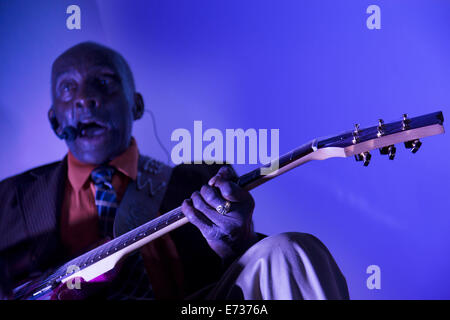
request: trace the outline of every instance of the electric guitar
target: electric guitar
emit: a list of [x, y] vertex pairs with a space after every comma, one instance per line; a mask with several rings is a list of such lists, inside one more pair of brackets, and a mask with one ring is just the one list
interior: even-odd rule
[[[417, 153], [422, 143], [419, 139], [444, 133], [442, 112], [437, 112], [409, 119], [405, 113], [401, 120], [385, 124], [380, 118], [378, 125], [362, 129], [356, 124], [354, 130], [332, 137], [315, 139], [291, 151], [268, 164], [239, 177], [237, 181], [238, 185], [248, 190], [252, 189], [300, 165], [312, 160], [322, 160], [335, 157], [354, 157], [365, 166], [369, 165], [371, 158], [370, 150], [379, 149], [380, 153], [393, 161], [396, 151], [395, 144], [403, 143], [413, 153]], [[188, 219], [183, 214], [180, 207], [178, 207], [100, 246], [68, 262], [51, 273], [17, 287], [13, 292], [13, 299], [40, 300], [53, 299], [55, 289], [77, 278], [88, 282], [113, 270], [123, 258], [155, 239], [187, 223]]]

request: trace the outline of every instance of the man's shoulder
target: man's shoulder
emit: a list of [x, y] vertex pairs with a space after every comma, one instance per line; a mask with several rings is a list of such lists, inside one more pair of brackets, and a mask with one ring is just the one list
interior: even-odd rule
[[215, 164], [217, 163], [209, 164], [204, 162], [200, 164], [187, 164], [183, 163], [178, 165], [173, 168], [173, 175], [180, 178], [186, 179], [190, 181], [194, 180], [195, 181], [201, 180], [203, 183], [207, 183], [208, 180], [215, 175], [222, 166], [229, 165], [225, 164]]
[[138, 171], [160, 172], [162, 169], [170, 171], [170, 181], [180, 183], [186, 182], [187, 183], [199, 183], [203, 184], [207, 183], [209, 179], [215, 175], [221, 167], [229, 164], [215, 164], [217, 163], [207, 164], [206, 162], [198, 163], [183, 163], [173, 166], [162, 162], [146, 155], [140, 153], [138, 164]]
[[62, 164], [62, 161], [56, 161], [51, 163], [43, 165], [30, 169], [26, 171], [6, 178], [0, 182], [0, 187], [7, 187], [22, 184], [35, 179], [37, 177], [46, 175], [53, 172], [56, 169]]
[[210, 164], [203, 163], [199, 164], [179, 164], [173, 168], [171, 177], [170, 184], [178, 189], [183, 189], [189, 192], [189, 196], [193, 192], [199, 190], [203, 185], [208, 184], [208, 181], [218, 172], [220, 168], [227, 164]]

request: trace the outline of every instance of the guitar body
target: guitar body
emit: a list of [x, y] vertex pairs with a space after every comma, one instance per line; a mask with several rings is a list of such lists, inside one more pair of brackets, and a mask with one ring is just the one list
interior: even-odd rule
[[[53, 298], [54, 294], [54, 288], [45, 289], [45, 287], [42, 287], [46, 280], [48, 276], [48, 272], [44, 274], [38, 275], [27, 280], [14, 289], [12, 293], [12, 299], [17, 300], [58, 300]], [[34, 295], [34, 293], [38, 293]]]
[[109, 271], [88, 282], [86, 282], [83, 278], [79, 277], [72, 278], [64, 282], [56, 282], [53, 284], [48, 284], [48, 272], [44, 274], [36, 276], [26, 281], [14, 289], [12, 295], [11, 299], [16, 300], [83, 300], [96, 295], [112, 282], [118, 275], [121, 268], [121, 264], [116, 266], [116, 267]]

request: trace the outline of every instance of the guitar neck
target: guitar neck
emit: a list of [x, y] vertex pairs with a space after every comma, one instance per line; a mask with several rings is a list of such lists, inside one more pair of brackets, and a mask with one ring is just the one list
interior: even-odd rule
[[312, 160], [323, 160], [332, 157], [346, 157], [347, 155], [343, 148], [334, 147], [330, 147], [318, 149], [319, 140], [315, 139], [291, 151], [263, 166], [239, 177], [237, 183], [246, 190], [250, 190], [292, 169]]

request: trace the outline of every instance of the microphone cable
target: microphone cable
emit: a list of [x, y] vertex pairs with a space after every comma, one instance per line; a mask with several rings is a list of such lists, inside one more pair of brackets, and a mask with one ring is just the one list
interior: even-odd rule
[[155, 117], [154, 113], [151, 110], [145, 109], [144, 113], [145, 112], [149, 113], [151, 117], [153, 125], [153, 129], [155, 137], [159, 145], [166, 155], [167, 157], [167, 165], [171, 166], [170, 165], [170, 154], [161, 141], [158, 134], [157, 129]]

